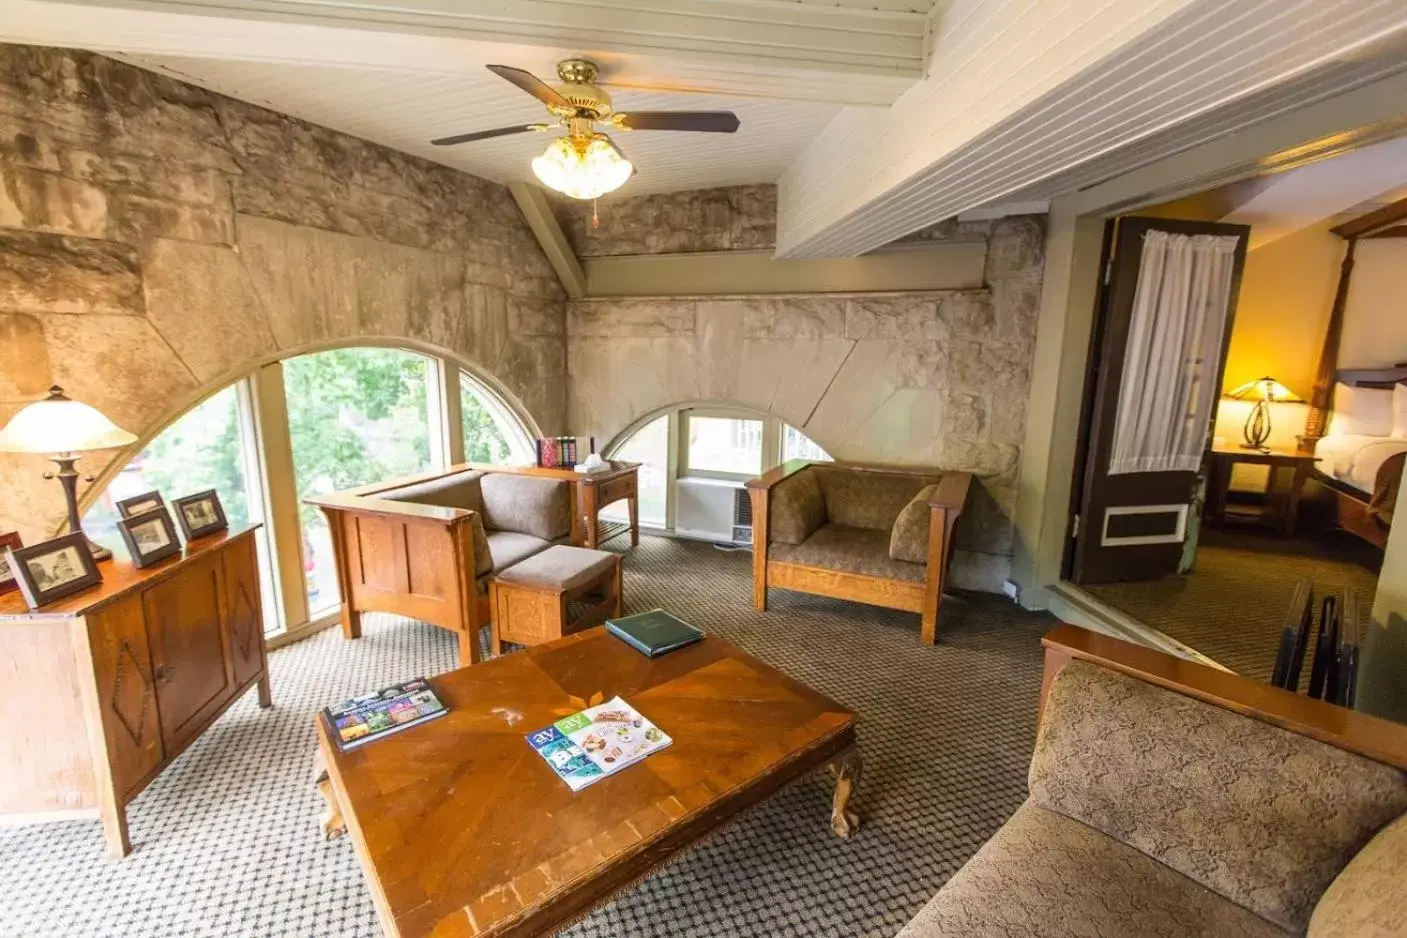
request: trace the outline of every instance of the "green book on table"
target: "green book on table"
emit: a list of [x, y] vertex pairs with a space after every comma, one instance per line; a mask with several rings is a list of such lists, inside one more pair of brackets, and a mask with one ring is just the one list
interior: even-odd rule
[[705, 636], [702, 631], [661, 609], [650, 611], [620, 618], [606, 620], [605, 625], [607, 630], [649, 657], [656, 657], [699, 641]]

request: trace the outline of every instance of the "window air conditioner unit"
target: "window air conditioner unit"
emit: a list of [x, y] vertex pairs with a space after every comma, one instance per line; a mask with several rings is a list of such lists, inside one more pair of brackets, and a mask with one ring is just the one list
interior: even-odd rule
[[693, 477], [678, 479], [676, 486], [675, 533], [681, 536], [717, 542], [745, 545], [751, 543], [752, 536], [750, 499], [743, 481]]

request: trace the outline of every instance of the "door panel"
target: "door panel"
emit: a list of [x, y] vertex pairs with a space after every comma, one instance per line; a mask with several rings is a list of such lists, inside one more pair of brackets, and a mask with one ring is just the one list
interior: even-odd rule
[[[1108, 275], [1100, 299], [1099, 343], [1091, 358], [1092, 375], [1087, 387], [1084, 447], [1077, 464], [1083, 466], [1083, 478], [1077, 481], [1078, 501], [1069, 576], [1076, 584], [1164, 578], [1178, 574], [1188, 540], [1195, 537], [1198, 514], [1193, 508], [1199, 489], [1199, 471], [1161, 471], [1110, 475], [1108, 471], [1137, 286], [1143, 236], [1153, 230], [1185, 235], [1219, 235], [1240, 237], [1234, 259], [1231, 292], [1213, 386], [1219, 389], [1232, 327], [1249, 230], [1247, 226], [1137, 218], [1118, 218], [1107, 267]], [[1212, 430], [1210, 419], [1205, 430], [1209, 441]]]
[[237, 544], [229, 547], [222, 552], [229, 650], [232, 663], [232, 679], [235, 687], [245, 684], [264, 668], [265, 652], [260, 604], [259, 574], [256, 543], [253, 537], [246, 537]]
[[144, 613], [141, 597], [133, 596], [107, 606], [88, 618], [87, 625], [108, 757], [117, 790], [125, 794], [148, 775], [164, 757], [157, 702], [147, 635], [144, 628]]
[[232, 675], [222, 618], [223, 592], [221, 559], [218, 553], [191, 562], [191, 569], [146, 591], [143, 596], [163, 738], [168, 751], [178, 747], [230, 695]]

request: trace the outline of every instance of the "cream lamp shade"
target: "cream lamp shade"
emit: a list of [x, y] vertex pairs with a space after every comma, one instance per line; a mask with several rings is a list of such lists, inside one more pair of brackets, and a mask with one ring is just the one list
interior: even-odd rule
[[575, 199], [590, 200], [615, 190], [625, 183], [634, 172], [634, 167], [602, 133], [588, 138], [562, 137], [553, 141], [543, 154], [532, 161], [533, 172], [544, 185]]
[[0, 432], [0, 451], [51, 455], [125, 446], [136, 441], [135, 435], [117, 426], [96, 409], [86, 404], [69, 399], [58, 386], [53, 386], [47, 398], [27, 405], [15, 414]]

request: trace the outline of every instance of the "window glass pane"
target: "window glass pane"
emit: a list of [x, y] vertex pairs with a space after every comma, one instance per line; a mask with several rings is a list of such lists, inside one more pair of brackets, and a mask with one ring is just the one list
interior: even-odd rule
[[501, 464], [512, 462], [509, 441], [500, 430], [491, 411], [486, 407], [465, 375], [461, 374], [460, 392], [465, 461]]
[[[662, 416], [641, 427], [610, 454], [612, 459], [642, 463], [638, 472], [638, 518], [641, 524], [663, 527], [666, 522], [668, 443], [668, 416]], [[622, 521], [628, 520], [628, 506], [624, 500], [605, 507], [600, 513], [602, 517]]]
[[699, 416], [690, 414], [687, 420], [688, 436], [687, 468], [691, 471], [698, 470], [749, 475], [760, 474], [762, 467], [762, 420]]
[[310, 613], [315, 616], [340, 603], [330, 539], [325, 517], [317, 508], [301, 503], [304, 498], [427, 470], [431, 463], [426, 389], [428, 361], [422, 356], [401, 350], [377, 348], [347, 348], [306, 355], [284, 361], [283, 368], [294, 467], [303, 530], [305, 567]]
[[832, 461], [832, 457], [821, 447], [799, 430], [788, 424], [783, 424], [783, 461], [794, 459], [800, 459]]

